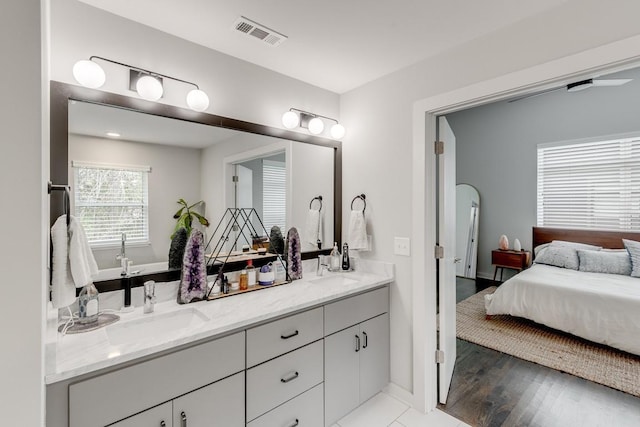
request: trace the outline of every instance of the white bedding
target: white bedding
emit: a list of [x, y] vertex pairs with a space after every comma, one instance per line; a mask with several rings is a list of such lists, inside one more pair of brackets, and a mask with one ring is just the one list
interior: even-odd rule
[[505, 282], [491, 295], [484, 296], [487, 315], [498, 315], [505, 314], [526, 318], [559, 330], [599, 343], [605, 344], [640, 356], [640, 278], [620, 275], [583, 272], [545, 265], [535, 264], [530, 268], [523, 271]]

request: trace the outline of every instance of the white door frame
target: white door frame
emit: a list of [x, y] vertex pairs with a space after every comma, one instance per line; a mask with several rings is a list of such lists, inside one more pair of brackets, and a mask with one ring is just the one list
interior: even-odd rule
[[412, 269], [413, 381], [413, 407], [422, 412], [428, 412], [434, 409], [437, 403], [437, 368], [435, 362], [436, 340], [436, 266], [434, 257], [436, 208], [435, 201], [435, 157], [431, 143], [436, 138], [436, 116], [500, 100], [516, 95], [521, 95], [567, 84], [595, 73], [612, 73], [637, 66], [640, 59], [640, 35], [629, 38], [528, 68], [415, 102], [413, 108], [412, 175], [412, 230], [415, 248], [411, 263]]

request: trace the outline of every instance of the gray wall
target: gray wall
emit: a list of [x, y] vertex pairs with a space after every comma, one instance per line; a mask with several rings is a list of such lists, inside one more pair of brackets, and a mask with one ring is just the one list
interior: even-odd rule
[[515, 238], [520, 240], [524, 249], [531, 249], [531, 227], [536, 225], [537, 157], [537, 144], [547, 142], [564, 141], [640, 131], [640, 121], [637, 116], [640, 109], [640, 72], [634, 70], [620, 73], [610, 77], [621, 77], [635, 78], [632, 82], [620, 87], [594, 87], [580, 92], [570, 93], [562, 90], [510, 103], [503, 101], [451, 114], [447, 118], [456, 136], [457, 182], [470, 184], [476, 187], [480, 194], [480, 217], [478, 255], [478, 276], [492, 277], [491, 250], [497, 248], [500, 234], [507, 234], [511, 247]]

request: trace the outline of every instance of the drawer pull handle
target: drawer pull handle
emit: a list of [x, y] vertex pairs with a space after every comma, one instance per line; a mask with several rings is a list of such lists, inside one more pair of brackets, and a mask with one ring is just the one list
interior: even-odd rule
[[295, 422], [294, 423], [289, 426], [291, 427], [297, 427], [299, 424], [299, 419], [295, 419]]
[[160, 424], [160, 427], [166, 427], [166, 424], [164, 420], [162, 420]]
[[184, 411], [182, 411], [181, 414], [181, 427], [187, 427], [187, 419], [186, 415]]
[[296, 371], [293, 375], [288, 378], [281, 378], [281, 382], [283, 383], [287, 383], [299, 377], [299, 373]]
[[360, 351], [360, 339], [359, 335], [355, 335], [356, 341], [356, 347], [355, 351], [358, 352]]
[[361, 333], [363, 334], [364, 338], [364, 343], [362, 347], [363, 349], [367, 348], [368, 344], [368, 336], [366, 332]]
[[298, 330], [294, 330], [296, 331], [288, 335], [281, 335], [281, 339], [289, 339], [298, 335], [299, 335], [299, 331]]

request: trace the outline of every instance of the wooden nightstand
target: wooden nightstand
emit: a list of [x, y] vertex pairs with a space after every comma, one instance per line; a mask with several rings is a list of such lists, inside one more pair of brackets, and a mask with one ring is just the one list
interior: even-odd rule
[[531, 253], [527, 251], [499, 250], [492, 250], [492, 263], [495, 267], [493, 280], [495, 281], [498, 269], [501, 269], [500, 281], [502, 281], [504, 267], [507, 268], [519, 271], [525, 269], [529, 266], [531, 258]]

